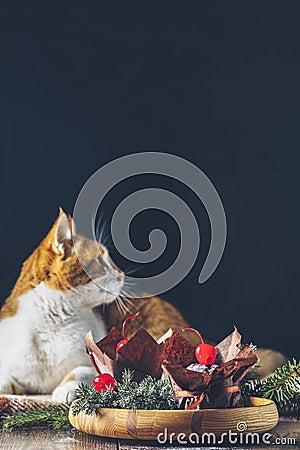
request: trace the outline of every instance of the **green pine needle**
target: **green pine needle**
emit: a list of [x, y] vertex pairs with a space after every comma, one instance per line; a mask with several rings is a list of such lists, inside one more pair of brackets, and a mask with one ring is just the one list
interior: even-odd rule
[[47, 426], [51, 428], [56, 430], [62, 428], [66, 428], [71, 426], [68, 417], [69, 409], [66, 405], [62, 404], [52, 405], [48, 407], [39, 407], [35, 409], [24, 411], [17, 411], [12, 414], [8, 414], [3, 417], [1, 421], [1, 426], [6, 429], [22, 428], [36, 426]]
[[262, 396], [273, 400], [276, 402], [280, 402], [291, 401], [295, 396], [299, 394], [300, 390], [300, 362], [297, 362], [296, 359], [291, 359], [293, 360], [289, 361], [281, 367], [277, 368], [274, 373], [270, 376], [262, 383], [261, 390]]
[[172, 388], [168, 379], [160, 380], [147, 376], [139, 383], [133, 381], [134, 372], [127, 369], [123, 372], [121, 382], [116, 381], [115, 389], [112, 391], [108, 389], [99, 393], [95, 391], [93, 387], [81, 384], [77, 390], [77, 401], [72, 407], [73, 414], [76, 415], [82, 412], [91, 415], [100, 408], [142, 409], [144, 410], [159, 409], [175, 409], [175, 403]]

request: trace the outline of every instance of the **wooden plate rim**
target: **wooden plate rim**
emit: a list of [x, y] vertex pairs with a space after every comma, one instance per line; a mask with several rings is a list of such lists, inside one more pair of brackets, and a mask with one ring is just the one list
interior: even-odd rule
[[[118, 411], [122, 412], [126, 411], [142, 413], [145, 412], [149, 413], [151, 412], [160, 413], [164, 413], [164, 414], [169, 412], [174, 413], [174, 412], [179, 413], [186, 413], [184, 414], [199, 412], [207, 412], [211, 411], [215, 412], [220, 411], [231, 411], [244, 410], [244, 411], [254, 408], [264, 408], [269, 405], [274, 404], [275, 405], [274, 401], [270, 399], [266, 399], [262, 397], [250, 397], [249, 400], [254, 401], [251, 399], [258, 399], [263, 402], [258, 405], [249, 404], [249, 406], [235, 407], [213, 408], [207, 408], [190, 410], [172, 409], [151, 409], [153, 410], [147, 409], [137, 409], [115, 408], [98, 408], [97, 412], [104, 411]], [[74, 404], [77, 401], [75, 400]]]

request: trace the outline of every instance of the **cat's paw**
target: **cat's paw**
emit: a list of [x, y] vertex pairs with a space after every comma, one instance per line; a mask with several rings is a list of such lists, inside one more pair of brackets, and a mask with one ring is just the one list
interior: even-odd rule
[[66, 376], [59, 385], [52, 393], [52, 401], [68, 404], [72, 403], [76, 397], [76, 390], [81, 382], [89, 385], [93, 383], [92, 382], [94, 377], [94, 371], [92, 367], [81, 366], [74, 369], [68, 374]]
[[76, 390], [78, 386], [78, 382], [76, 381], [69, 381], [59, 386], [53, 391], [52, 396], [52, 400], [55, 402], [70, 404], [75, 400], [76, 396]]

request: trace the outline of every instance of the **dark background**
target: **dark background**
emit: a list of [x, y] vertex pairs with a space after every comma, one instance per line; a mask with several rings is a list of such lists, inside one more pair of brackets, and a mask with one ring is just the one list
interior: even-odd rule
[[[180, 308], [191, 323], [212, 339], [218, 340], [230, 332], [234, 323], [238, 326], [246, 342], [253, 342], [299, 356], [299, 137], [300, 64], [299, 53], [299, 10], [297, 2], [216, 2], [182, 3], [177, 7], [172, 3], [140, 4], [115, 3], [110, 11], [103, 2], [78, 6], [73, 2], [68, 5], [22, 4], [1, 7], [0, 22], [1, 69], [0, 73], [1, 229], [0, 283], [3, 302], [15, 282], [21, 264], [46, 233], [57, 215], [59, 204], [71, 213], [79, 190], [93, 172], [109, 161], [122, 155], [143, 151], [164, 151], [185, 157], [202, 169], [216, 186], [225, 207], [228, 223], [228, 241], [222, 261], [214, 275], [202, 286], [196, 282], [209, 246], [209, 224], [204, 209], [188, 189], [157, 177], [146, 177], [117, 188], [103, 207], [104, 216], [109, 214], [127, 192], [155, 184], [168, 187], [187, 201], [199, 217], [203, 243], [196, 266], [185, 281], [164, 296]], [[174, 236], [174, 247], [169, 247], [169, 256], [173, 258], [178, 236], [173, 221], [164, 214], [149, 212], [137, 218], [131, 233], [139, 248], [146, 248], [148, 231], [160, 224]]]

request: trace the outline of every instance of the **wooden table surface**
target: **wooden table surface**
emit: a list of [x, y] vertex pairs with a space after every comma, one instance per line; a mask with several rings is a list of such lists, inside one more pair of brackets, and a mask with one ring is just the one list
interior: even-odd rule
[[[0, 430], [0, 450], [82, 450], [89, 449], [96, 450], [100, 449], [111, 450], [127, 450], [131, 449], [136, 450], [158, 450], [174, 448], [184, 448], [188, 450], [190, 448], [202, 448], [198, 446], [172, 444], [174, 445], [160, 445], [156, 442], [135, 441], [110, 439], [93, 436], [82, 433], [74, 429], [59, 431], [50, 430], [46, 428], [35, 428], [33, 429], [15, 430], [11, 431], [7, 430]], [[277, 437], [295, 437], [298, 443], [291, 445], [269, 445], [265, 447], [266, 449], [271, 450], [283, 448], [293, 449], [300, 448], [300, 422], [280, 422], [278, 426], [272, 431], [272, 442]], [[232, 447], [224, 446], [223, 449], [238, 448], [243, 448], [238, 446]], [[209, 446], [205, 448], [216, 449], [217, 447]]]

